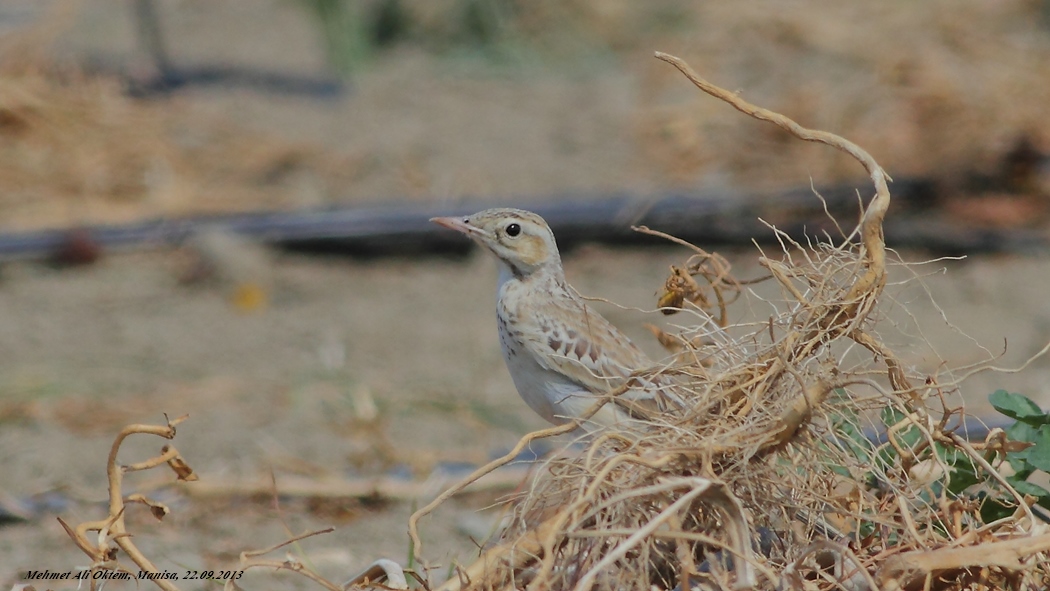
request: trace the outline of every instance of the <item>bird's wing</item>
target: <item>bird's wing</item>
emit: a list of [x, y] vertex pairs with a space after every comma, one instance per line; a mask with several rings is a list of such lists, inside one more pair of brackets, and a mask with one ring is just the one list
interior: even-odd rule
[[628, 379], [637, 380], [638, 384], [622, 396], [628, 411], [662, 412], [673, 406], [683, 406], [680, 400], [666, 389], [671, 380], [659, 377], [645, 381], [631, 377], [632, 372], [654, 366], [653, 362], [619, 330], [581, 300], [559, 298], [546, 301], [544, 310], [535, 310], [525, 323], [530, 329], [522, 331], [523, 344], [544, 369], [559, 373], [596, 394], [606, 393], [622, 386]]

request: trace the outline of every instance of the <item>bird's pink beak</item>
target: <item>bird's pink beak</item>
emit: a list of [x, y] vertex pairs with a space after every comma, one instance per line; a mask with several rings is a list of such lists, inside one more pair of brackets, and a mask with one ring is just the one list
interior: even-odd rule
[[465, 221], [464, 217], [433, 217], [430, 221], [446, 228], [460, 232], [472, 238], [484, 234], [481, 230]]

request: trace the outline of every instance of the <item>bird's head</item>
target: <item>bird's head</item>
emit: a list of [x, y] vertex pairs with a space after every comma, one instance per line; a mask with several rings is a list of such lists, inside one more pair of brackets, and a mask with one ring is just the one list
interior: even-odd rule
[[488, 250], [509, 267], [514, 276], [525, 277], [543, 268], [560, 269], [560, 257], [553, 233], [542, 217], [524, 210], [502, 208], [485, 210], [466, 217], [439, 217], [429, 220], [444, 227], [461, 232]]

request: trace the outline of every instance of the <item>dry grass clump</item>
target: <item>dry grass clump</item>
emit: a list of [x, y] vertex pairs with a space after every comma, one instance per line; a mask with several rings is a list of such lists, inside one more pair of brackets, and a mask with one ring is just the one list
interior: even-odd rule
[[[802, 245], [782, 236], [783, 255], [760, 259], [784, 294], [785, 303], [773, 305], [767, 324], [726, 327], [724, 305], [742, 287], [719, 259], [701, 250], [671, 276], [662, 303], [686, 305], [698, 321], [676, 338], [681, 349], [674, 362], [650, 371], [675, 376], [691, 411], [654, 418], [645, 430], [597, 435], [579, 457], [555, 458], [518, 501], [503, 543], [486, 551], [475, 564], [458, 570], [440, 589], [846, 589], [850, 590], [1040, 588], [1050, 585], [1050, 529], [1032, 514], [1033, 498], [1020, 495], [993, 466], [1011, 445], [999, 430], [981, 444], [971, 444], [955, 433], [962, 411], [947, 406], [945, 393], [955, 385], [941, 385], [935, 376], [910, 375], [878, 337], [873, 312], [886, 281], [886, 252], [881, 225], [890, 200], [885, 172], [863, 149], [833, 134], [803, 128], [781, 115], [756, 107], [701, 79], [680, 59], [658, 53], [704, 91], [799, 138], [836, 147], [863, 164], [877, 189], [857, 228], [840, 240]], [[972, 474], [985, 496], [1016, 510], [1005, 518], [987, 519], [979, 498], [951, 488], [964, 474]], [[418, 550], [417, 522], [447, 497], [442, 497], [413, 515], [409, 529]], [[534, 438], [572, 430], [572, 424], [528, 435], [507, 458]], [[500, 464], [499, 459], [477, 473], [482, 474]]]
[[127, 96], [121, 80], [116, 76], [84, 72], [78, 68], [57, 62], [48, 50], [67, 27], [70, 5], [61, 2], [64, 11], [43, 20], [42, 25], [5, 37], [0, 45], [0, 200], [4, 228], [15, 229], [96, 223], [116, 223], [155, 217], [323, 204], [327, 188], [361, 173], [364, 159], [326, 153], [320, 146], [288, 142], [195, 117], [176, 100], [141, 101]]
[[[747, 99], [781, 112], [788, 112], [818, 128], [833, 129], [864, 146], [897, 176], [925, 176], [955, 185], [974, 172], [994, 175], [1015, 143], [1029, 138], [1045, 152], [1050, 149], [1050, 125], [1043, 106], [1050, 103], [1050, 38], [1045, 3], [1016, 0], [992, 3], [975, 0], [864, 4], [811, 1], [793, 2], [789, 11], [776, 0], [746, 3], [696, 3], [688, 10], [688, 36], [668, 32], [663, 39], [647, 39], [680, 48], [678, 53], [712, 76], [731, 80]], [[713, 172], [728, 174], [734, 183], [769, 186], [803, 172], [827, 180], [854, 180], [857, 170], [848, 157], [795, 142], [783, 131], [744, 120], [726, 120], [713, 115], [718, 105], [680, 93], [673, 75], [647, 69], [636, 130], [645, 164], [685, 183]]]

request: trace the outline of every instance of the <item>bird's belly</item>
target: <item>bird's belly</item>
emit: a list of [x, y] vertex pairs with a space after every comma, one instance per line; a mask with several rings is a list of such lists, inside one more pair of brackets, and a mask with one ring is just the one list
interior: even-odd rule
[[[572, 418], [582, 416], [599, 398], [584, 386], [561, 373], [548, 369], [540, 364], [520, 340], [520, 335], [514, 334], [512, 319], [508, 318], [502, 308], [497, 316], [498, 330], [503, 357], [518, 393], [530, 408], [548, 422], [559, 425], [569, 422]], [[615, 404], [606, 404], [590, 420], [596, 423], [610, 425], [624, 420], [624, 415], [616, 409]]]
[[504, 349], [504, 358], [513, 382], [520, 396], [532, 410], [549, 422], [559, 425], [568, 421], [561, 411], [559, 401], [579, 390], [579, 386], [563, 380], [557, 380], [558, 376], [542, 367], [528, 355]]
[[[582, 386], [557, 373], [544, 368], [526, 354], [510, 354], [505, 350], [504, 357], [513, 381], [520, 396], [533, 411], [552, 424], [559, 425], [569, 422], [573, 418], [582, 416], [599, 400], [597, 396]], [[626, 416], [616, 408], [615, 404], [606, 404], [588, 422], [597, 424], [610, 425], [626, 420]]]

